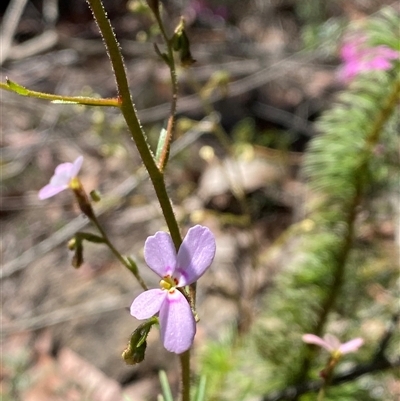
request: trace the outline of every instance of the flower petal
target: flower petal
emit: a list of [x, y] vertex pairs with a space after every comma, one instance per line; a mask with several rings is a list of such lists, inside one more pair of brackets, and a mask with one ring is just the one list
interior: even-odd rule
[[340, 349], [341, 343], [339, 339], [335, 336], [331, 334], [327, 333], [328, 334], [325, 334], [323, 338], [330, 348], [331, 351], [336, 351]]
[[55, 195], [64, 190], [69, 186], [67, 185], [61, 185], [57, 186], [50, 184], [48, 184], [41, 189], [38, 194], [39, 199], [42, 200], [49, 198]]
[[147, 264], [151, 269], [161, 277], [170, 276], [174, 272], [176, 265], [176, 251], [170, 234], [163, 232], [158, 232], [153, 236], [148, 237], [145, 243], [144, 250], [144, 257]]
[[359, 347], [360, 347], [363, 345], [364, 341], [362, 338], [356, 338], [354, 339], [349, 341], [345, 343], [340, 345], [339, 350], [342, 353], [340, 354], [345, 354], [357, 351]]
[[178, 286], [181, 287], [193, 283], [203, 275], [206, 270], [211, 264], [214, 258], [216, 249], [215, 237], [207, 227], [196, 225], [189, 230], [182, 243], [179, 249], [177, 259], [177, 268], [175, 273], [175, 277], [178, 278]]
[[130, 308], [130, 312], [132, 316], [140, 320], [149, 318], [158, 313], [161, 307], [167, 296], [168, 292], [164, 290], [158, 289], [152, 289], [144, 292], [139, 295], [133, 302]]
[[57, 186], [64, 186], [68, 187], [71, 180], [70, 176], [68, 174], [64, 173], [56, 174], [51, 177], [50, 181], [50, 185]]
[[73, 163], [73, 166], [71, 170], [71, 178], [76, 177], [78, 174], [82, 166], [83, 162], [83, 156], [79, 156]]
[[302, 336], [302, 340], [307, 343], [317, 345], [329, 351], [329, 352], [333, 351], [333, 350], [329, 344], [323, 339], [313, 334], [306, 334]]
[[65, 176], [72, 177], [72, 175], [71, 174], [74, 168], [74, 164], [69, 162], [65, 162], [67, 163], [62, 163], [58, 165], [55, 169], [55, 171], [54, 175], [57, 176]]
[[183, 295], [177, 289], [171, 293], [168, 293], [166, 300], [161, 307], [159, 317], [161, 334], [161, 338], [164, 346], [168, 351], [178, 354], [185, 352], [190, 348], [193, 342], [196, 331], [196, 324], [189, 304]]

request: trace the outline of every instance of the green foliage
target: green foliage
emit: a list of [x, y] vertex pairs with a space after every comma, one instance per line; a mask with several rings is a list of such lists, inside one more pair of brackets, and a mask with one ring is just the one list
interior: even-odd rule
[[302, 31], [302, 39], [304, 48], [309, 51], [317, 51], [321, 56], [330, 57], [336, 54], [338, 44], [342, 35], [344, 27], [344, 20], [337, 18], [331, 18], [326, 21], [317, 25], [306, 25]]
[[164, 401], [173, 401], [172, 391], [171, 391], [167, 376], [165, 371], [163, 370], [162, 369], [159, 373], [160, 384], [161, 384], [163, 394], [162, 399]]
[[205, 394], [206, 401], [224, 401], [232, 400], [239, 401], [246, 400], [250, 394], [256, 394], [259, 389], [257, 380], [262, 371], [260, 370], [256, 373], [257, 366], [263, 370], [262, 364], [253, 364], [257, 356], [248, 346], [247, 342], [240, 344], [235, 342], [236, 335], [232, 332], [222, 340], [209, 343], [206, 348], [202, 351], [200, 358], [201, 366], [200, 374], [207, 379]]
[[[398, 124], [395, 113], [400, 92], [397, 64], [392, 71], [375, 71], [362, 74], [354, 80], [347, 90], [339, 95], [336, 104], [322, 115], [317, 124], [320, 134], [311, 141], [305, 159], [303, 172], [310, 190], [306, 199], [307, 217], [301, 224], [301, 236], [290, 236], [288, 263], [276, 280], [276, 286], [267, 294], [255, 324], [241, 351], [248, 356], [235, 366], [236, 373], [225, 371], [232, 377], [241, 372], [244, 378], [250, 358], [252, 365], [252, 392], [264, 394], [301, 383], [311, 378], [316, 379], [327, 360], [327, 353], [321, 352], [318, 356], [302, 343], [301, 334], [313, 332], [321, 335], [328, 331], [336, 334], [344, 341], [361, 335], [367, 342], [357, 354], [346, 357], [350, 361], [366, 361], [375, 352], [383, 327], [393, 312], [390, 302], [379, 305], [373, 295], [373, 287], [386, 288], [393, 293], [396, 286], [396, 261], [382, 246], [382, 241], [363, 239], [363, 229], [374, 222], [380, 209], [371, 207], [373, 201], [390, 212], [390, 207], [381, 195], [398, 187], [398, 160], [393, 152], [399, 147]], [[326, 400], [366, 400], [379, 399], [376, 379], [369, 377], [370, 387], [362, 379], [328, 389]], [[393, 35], [400, 23], [400, 18], [392, 11], [385, 10], [381, 15], [371, 20], [367, 27], [369, 41], [375, 45], [385, 44], [395, 49]], [[251, 126], [247, 123], [238, 131], [246, 140]], [[361, 209], [367, 210], [370, 221], [359, 219]], [[315, 400], [315, 393], [301, 396], [302, 401]], [[209, 366], [218, 366], [217, 361], [209, 358]], [[220, 348], [214, 353], [223, 352], [228, 362], [230, 356]], [[237, 381], [237, 388], [246, 388], [243, 384]], [[229, 379], [225, 377], [225, 386]]]
[[[377, 399], [371, 395], [368, 388], [363, 388], [362, 384], [360, 380], [352, 382], [346, 383], [337, 387], [330, 387], [323, 401], [361, 401], [359, 400], [368, 401], [376, 401]], [[303, 395], [300, 399], [300, 401], [315, 401], [316, 397], [315, 394], [309, 394]]]
[[208, 344], [207, 349], [202, 353], [201, 360], [202, 369], [200, 373], [207, 378], [207, 393], [211, 395], [216, 393], [218, 389], [222, 387], [225, 379], [229, 373], [233, 371], [235, 366], [233, 353], [232, 352], [232, 344], [230, 340], [218, 342]]

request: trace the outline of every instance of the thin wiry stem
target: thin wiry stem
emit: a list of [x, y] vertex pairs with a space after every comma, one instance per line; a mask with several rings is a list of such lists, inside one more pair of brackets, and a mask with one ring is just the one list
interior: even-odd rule
[[138, 119], [137, 112], [132, 101], [125, 67], [121, 51], [117, 40], [110, 22], [107, 17], [104, 7], [101, 0], [87, 0], [103, 38], [114, 72], [119, 94], [120, 108], [130, 131], [132, 137], [136, 145], [142, 160], [148, 172], [154, 188], [176, 249], [180, 247], [182, 240], [180, 232], [166, 188], [163, 174], [157, 166], [143, 130]]

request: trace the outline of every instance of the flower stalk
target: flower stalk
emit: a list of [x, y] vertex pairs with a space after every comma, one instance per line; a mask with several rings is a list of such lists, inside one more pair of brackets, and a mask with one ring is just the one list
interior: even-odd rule
[[[84, 239], [99, 243], [100, 242], [106, 244], [119, 261], [132, 272], [144, 290], [147, 290], [147, 287], [140, 275], [134, 261], [129, 258], [123, 257], [110, 240], [107, 234], [101, 225], [94, 211], [90, 200], [80, 180], [77, 176], [83, 164], [83, 157], [79, 156], [73, 163], [62, 163], [56, 167], [55, 172], [49, 183], [40, 190], [38, 196], [42, 200], [47, 199], [67, 189], [72, 189], [80, 209], [96, 227], [101, 234], [101, 238], [80, 233], [80, 240]], [[79, 267], [83, 262], [83, 258], [82, 254], [83, 250], [81, 241], [72, 241], [68, 246], [76, 251], [73, 263], [74, 267]]]
[[132, 269], [132, 263], [119, 252], [113, 244], [109, 238], [106, 232], [100, 223], [96, 215], [85, 191], [83, 187], [80, 183], [78, 179], [73, 180], [72, 188], [81, 210], [89, 219], [97, 229], [100, 233], [105, 243], [117, 259], [127, 268], [131, 271], [143, 289], [146, 290], [149, 289], [140, 275], [137, 269]]
[[178, 83], [176, 69], [176, 65], [174, 56], [172, 40], [169, 38], [160, 13], [158, 0], [151, 6], [149, 5], [154, 15], [167, 48], [167, 56], [162, 58], [167, 64], [169, 68], [172, 88], [172, 94], [170, 114], [168, 119], [166, 136], [160, 155], [158, 162], [158, 167], [161, 172], [164, 172], [169, 156], [170, 146], [175, 129], [178, 94]]

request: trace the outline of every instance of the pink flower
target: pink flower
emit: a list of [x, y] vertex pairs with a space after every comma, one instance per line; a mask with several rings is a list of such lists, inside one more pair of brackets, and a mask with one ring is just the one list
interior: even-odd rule
[[387, 70], [392, 68], [392, 60], [399, 59], [399, 52], [383, 45], [370, 47], [366, 43], [367, 39], [363, 36], [359, 36], [348, 40], [342, 47], [340, 52], [343, 64], [339, 71], [339, 78], [345, 82], [349, 82], [358, 75], [365, 72], [377, 70]]
[[322, 338], [319, 337], [313, 334], [306, 334], [302, 336], [302, 340], [307, 343], [317, 345], [325, 349], [333, 355], [341, 355], [353, 352], [355, 352], [363, 345], [364, 341], [362, 338], [356, 338], [345, 343], [340, 343], [339, 339], [333, 335], [327, 334]]
[[80, 170], [83, 162], [83, 156], [79, 156], [73, 163], [62, 163], [56, 167], [55, 172], [50, 181], [50, 183], [43, 187], [39, 192], [38, 196], [41, 200], [49, 198], [68, 188], [73, 178], [75, 178]]
[[153, 236], [148, 237], [145, 243], [144, 252], [145, 261], [152, 270], [162, 278], [160, 285], [161, 289], [151, 289], [140, 294], [133, 302], [130, 309], [131, 315], [140, 320], [149, 318], [158, 313], [161, 333], [161, 340], [168, 351], [179, 354], [188, 350], [192, 345], [196, 331], [196, 323], [190, 306], [186, 297], [177, 289], [196, 282], [211, 264], [215, 255], [216, 247], [214, 235], [208, 228], [197, 225], [190, 228], [177, 254], [170, 234], [163, 232], [158, 232]]

